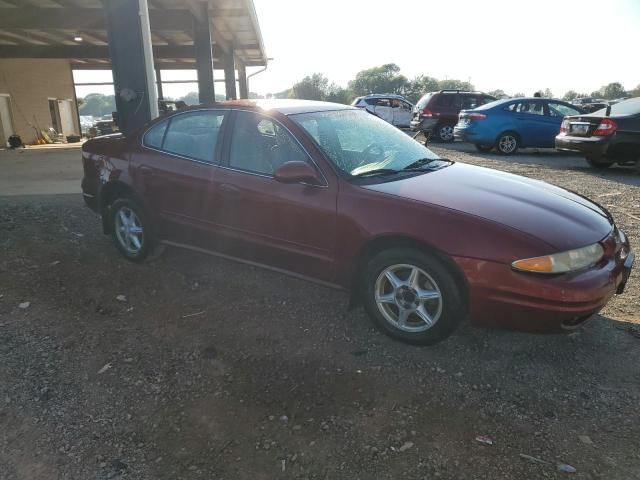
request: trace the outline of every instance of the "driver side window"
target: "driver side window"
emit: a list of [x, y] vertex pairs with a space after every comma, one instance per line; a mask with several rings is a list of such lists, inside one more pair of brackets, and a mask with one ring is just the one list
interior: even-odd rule
[[308, 161], [307, 155], [301, 147], [288, 131], [277, 122], [270, 118], [253, 112], [238, 111], [232, 132], [229, 165], [232, 168], [258, 174], [272, 176], [274, 171], [287, 161]]

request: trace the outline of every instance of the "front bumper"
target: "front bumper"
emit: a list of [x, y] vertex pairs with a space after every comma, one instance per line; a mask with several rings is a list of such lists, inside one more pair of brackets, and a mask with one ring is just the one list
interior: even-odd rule
[[606, 257], [598, 264], [586, 270], [554, 276], [549, 276], [516, 272], [508, 265], [468, 258], [454, 258], [466, 277], [469, 290], [470, 313], [471, 321], [475, 325], [489, 327], [498, 327], [531, 332], [546, 333], [561, 332], [575, 328], [601, 310], [614, 295], [623, 292], [629, 278], [635, 258], [626, 240], [620, 248], [628, 252], [626, 258], [622, 258], [619, 250], [614, 256]]
[[591, 156], [600, 157], [606, 156], [609, 144], [609, 139], [605, 137], [574, 137], [563, 134], [561, 134], [555, 137], [555, 148], [558, 150], [576, 152]]

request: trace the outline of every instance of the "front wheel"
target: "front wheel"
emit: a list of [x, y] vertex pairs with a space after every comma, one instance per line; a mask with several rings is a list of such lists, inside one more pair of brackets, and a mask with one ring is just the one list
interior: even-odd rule
[[416, 249], [406, 248], [394, 248], [379, 253], [370, 260], [363, 277], [363, 298], [366, 311], [377, 327], [388, 335], [404, 342], [419, 345], [430, 345], [443, 340], [449, 336], [466, 316], [464, 297], [449, 267], [436, 257]]
[[603, 159], [599, 157], [589, 156], [585, 157], [586, 162], [591, 166], [591, 167], [599, 169], [604, 169], [609, 167], [615, 163], [615, 162], [608, 161]]
[[500, 135], [496, 142], [495, 147], [499, 154], [508, 155], [515, 153], [519, 147], [519, 139], [513, 132], [507, 132]]
[[141, 262], [148, 256], [151, 251], [152, 242], [150, 232], [150, 227], [143, 209], [137, 202], [130, 198], [122, 198], [115, 201], [110, 208], [114, 243], [123, 256], [129, 260], [136, 262]]

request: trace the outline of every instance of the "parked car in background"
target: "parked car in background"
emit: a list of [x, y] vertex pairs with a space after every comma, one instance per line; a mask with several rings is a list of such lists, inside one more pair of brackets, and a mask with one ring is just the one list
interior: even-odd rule
[[88, 136], [89, 134], [89, 130], [94, 126], [95, 122], [94, 118], [92, 116], [80, 115], [79, 118], [80, 122], [81, 134], [83, 136]]
[[409, 101], [400, 95], [388, 94], [373, 94], [365, 96], [358, 97], [352, 102], [352, 106], [366, 109], [391, 124], [401, 128], [408, 128], [412, 119], [413, 105]]
[[592, 97], [580, 97], [582, 98], [577, 98], [570, 102], [573, 104], [580, 107], [581, 106], [588, 104], [595, 103], [603, 103], [606, 101], [603, 99]]
[[96, 135], [94, 136], [99, 136], [106, 135], [118, 132], [119, 130], [112, 117], [113, 116], [105, 116], [100, 119], [94, 123], [94, 126]]
[[584, 155], [588, 164], [596, 168], [606, 168], [616, 163], [623, 164], [627, 163], [640, 162], [640, 96], [617, 103], [608, 107], [589, 114], [567, 117], [563, 120], [560, 132], [555, 139], [556, 149], [578, 152]]
[[534, 97], [499, 100], [487, 104], [472, 110], [465, 110], [460, 113], [458, 123], [455, 127], [454, 134], [457, 138], [474, 144], [479, 151], [489, 151], [494, 148], [501, 154], [513, 154], [521, 147], [553, 148], [556, 135], [559, 131], [563, 118], [568, 115], [575, 115], [581, 113], [577, 107], [567, 102], [559, 100]]
[[597, 111], [607, 107], [610, 103], [602, 101], [604, 102], [598, 102], [582, 104], [581, 108], [583, 113], [589, 113]]
[[[545, 332], [572, 330], [604, 306], [614, 294], [623, 292], [635, 257], [626, 239], [607, 210], [583, 197], [539, 181], [443, 159], [383, 120], [356, 108], [332, 103], [288, 100], [225, 103], [183, 110], [160, 118], [128, 137], [120, 135], [94, 138], [83, 145], [83, 198], [101, 216], [103, 232], [112, 235], [116, 246], [127, 260], [142, 261], [159, 242], [220, 255], [349, 291], [355, 304], [361, 302], [377, 327], [395, 338], [415, 344], [431, 344], [446, 338], [468, 315], [475, 324]], [[253, 289], [246, 286], [233, 295], [252, 295]]]
[[458, 120], [458, 116], [461, 110], [475, 108], [495, 100], [493, 96], [480, 92], [456, 90], [443, 90], [436, 92], [431, 92], [424, 95], [415, 106], [410, 128], [414, 131], [420, 130], [432, 134], [434, 139], [441, 142], [452, 142], [454, 138], [453, 129]]

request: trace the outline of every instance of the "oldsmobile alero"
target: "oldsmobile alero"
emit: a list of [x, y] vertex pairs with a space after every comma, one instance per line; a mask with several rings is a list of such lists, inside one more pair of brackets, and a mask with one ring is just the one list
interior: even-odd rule
[[103, 232], [112, 235], [117, 248], [129, 260], [142, 261], [161, 243], [212, 253], [350, 291], [354, 306], [361, 302], [375, 324], [387, 334], [409, 343], [430, 344], [446, 338], [467, 316], [475, 324], [541, 332], [572, 330], [603, 307], [614, 294], [623, 292], [635, 257], [626, 238], [606, 209], [578, 194], [539, 181], [441, 158], [391, 125], [362, 110], [332, 103], [292, 101], [237, 101], [190, 108], [155, 120], [138, 132], [125, 137], [119, 134], [92, 139], [83, 145], [83, 192], [86, 203], [101, 215]]

